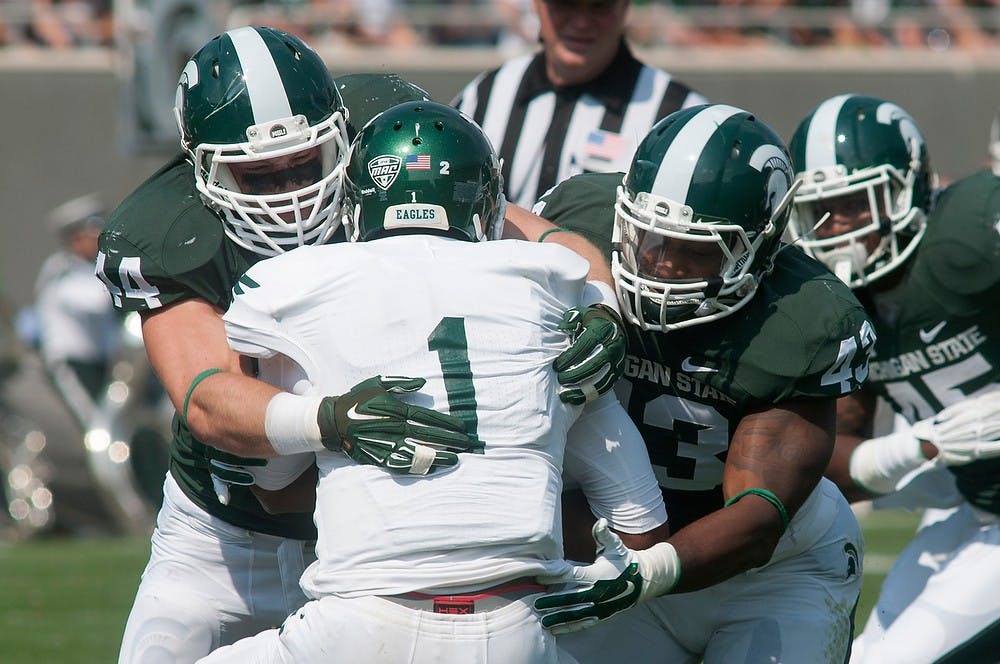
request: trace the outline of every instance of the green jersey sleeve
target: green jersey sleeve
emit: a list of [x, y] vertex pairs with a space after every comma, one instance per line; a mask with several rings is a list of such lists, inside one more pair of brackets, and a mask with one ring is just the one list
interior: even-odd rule
[[571, 230], [583, 236], [598, 248], [610, 263], [612, 230], [614, 225], [616, 192], [624, 177], [623, 173], [588, 173], [575, 176], [564, 181], [544, 194], [532, 208], [533, 212], [562, 228]]
[[224, 309], [230, 301], [229, 285], [257, 258], [225, 240], [223, 222], [215, 213], [203, 204], [195, 188], [190, 165], [179, 156], [144, 182], [111, 213], [100, 236], [96, 272], [105, 284], [116, 308], [123, 311], [143, 311], [152, 310], [186, 298], [198, 297]]

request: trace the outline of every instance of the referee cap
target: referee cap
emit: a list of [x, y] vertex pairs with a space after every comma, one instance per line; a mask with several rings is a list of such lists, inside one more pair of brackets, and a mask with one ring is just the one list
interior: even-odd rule
[[50, 212], [48, 222], [50, 230], [58, 235], [63, 236], [86, 227], [101, 227], [106, 213], [101, 197], [96, 193], [90, 193], [67, 201]]

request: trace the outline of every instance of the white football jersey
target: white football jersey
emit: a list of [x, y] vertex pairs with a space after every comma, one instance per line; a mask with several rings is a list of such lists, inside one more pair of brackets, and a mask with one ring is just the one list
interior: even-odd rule
[[556, 245], [513, 241], [473, 243], [415, 234], [365, 243], [302, 247], [254, 265], [235, 287], [235, 299], [225, 318], [231, 345], [240, 352], [262, 356], [280, 352], [302, 365], [317, 395], [339, 395], [364, 379], [380, 374], [427, 378], [420, 392], [399, 396], [407, 402], [460, 416], [486, 445], [483, 455], [463, 454], [458, 467], [424, 477], [401, 476], [377, 467], [356, 464], [341, 453], [317, 452], [320, 477], [317, 493], [318, 560], [303, 577], [303, 588], [314, 597], [335, 593], [348, 596], [482, 586], [504, 579], [563, 571], [559, 503], [566, 432], [582, 409], [561, 403], [552, 362], [569, 342], [558, 326], [565, 309], [580, 305], [589, 265], [573, 252]]

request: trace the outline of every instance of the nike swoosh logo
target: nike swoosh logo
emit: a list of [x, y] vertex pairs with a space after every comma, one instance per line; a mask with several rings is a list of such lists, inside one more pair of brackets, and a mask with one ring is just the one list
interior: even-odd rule
[[681, 363], [681, 370], [688, 373], [709, 372], [711, 373], [718, 372], [718, 369], [705, 366], [695, 365], [691, 360], [690, 356], [683, 359]]
[[920, 329], [918, 333], [922, 342], [926, 344], [930, 344], [946, 325], [947, 321], [942, 321], [928, 330]]
[[357, 411], [357, 404], [353, 404], [346, 414], [350, 420], [369, 420], [382, 419], [381, 416], [373, 415], [362, 414]]

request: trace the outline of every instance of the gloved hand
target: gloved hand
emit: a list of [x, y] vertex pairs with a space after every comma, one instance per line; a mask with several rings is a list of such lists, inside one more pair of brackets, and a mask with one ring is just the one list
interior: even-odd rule
[[575, 307], [566, 311], [558, 328], [570, 336], [571, 345], [557, 357], [553, 364], [559, 382], [564, 388], [559, 394], [561, 401], [578, 406], [594, 399], [610, 390], [623, 373], [627, 347], [627, 343], [622, 320], [615, 310], [600, 304], [587, 307]]
[[534, 600], [534, 609], [541, 614], [543, 626], [556, 634], [579, 631], [630, 607], [671, 591], [680, 576], [680, 562], [672, 545], [662, 542], [647, 550], [635, 551], [626, 547], [619, 536], [612, 531], [603, 517], [594, 524], [592, 531], [598, 554], [594, 564], [575, 566], [562, 579], [543, 579], [543, 582], [569, 582], [585, 585], [582, 589], [564, 591], [546, 594]]
[[465, 423], [461, 419], [426, 408], [406, 404], [392, 395], [419, 390], [427, 382], [422, 378], [377, 376], [363, 381], [341, 396], [324, 398], [319, 406], [318, 423], [323, 444], [327, 449], [344, 452], [358, 463], [380, 466], [396, 472], [420, 475], [459, 463], [457, 453], [482, 451], [485, 443], [466, 433]]
[[253, 485], [255, 481], [252, 473], [246, 468], [266, 466], [267, 459], [241, 457], [208, 445], [206, 445], [204, 455], [208, 462], [214, 490], [220, 503], [227, 505], [230, 498], [229, 485], [248, 486]]
[[972, 398], [968, 398], [946, 408], [934, 416], [913, 424], [912, 433], [916, 438], [929, 441], [939, 450], [932, 462], [937, 465], [954, 466], [967, 464], [978, 459], [1000, 457], [1000, 389]]

